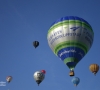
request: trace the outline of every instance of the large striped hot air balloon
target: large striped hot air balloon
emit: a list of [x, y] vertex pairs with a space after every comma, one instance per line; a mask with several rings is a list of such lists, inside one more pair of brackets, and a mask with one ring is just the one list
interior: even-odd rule
[[48, 32], [47, 37], [48, 43], [50, 47], [56, 56], [57, 56], [69, 67], [70, 71], [70, 76], [74, 76], [74, 69], [78, 62], [84, 57], [91, 47], [93, 42], [94, 33], [92, 29], [92, 28], [88, 22], [81, 18], [74, 16], [65, 16], [67, 17], [63, 17], [54, 22], [51, 26]]

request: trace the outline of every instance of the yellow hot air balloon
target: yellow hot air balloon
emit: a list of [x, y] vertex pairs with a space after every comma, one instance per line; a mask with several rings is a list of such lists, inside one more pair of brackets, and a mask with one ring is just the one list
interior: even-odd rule
[[95, 76], [96, 74], [99, 70], [99, 65], [97, 64], [91, 64], [89, 68], [92, 73], [94, 73]]

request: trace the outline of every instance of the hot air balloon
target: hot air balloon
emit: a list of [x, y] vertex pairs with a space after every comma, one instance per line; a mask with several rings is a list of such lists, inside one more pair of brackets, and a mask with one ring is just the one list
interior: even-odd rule
[[8, 83], [10, 83], [12, 79], [12, 76], [7, 76], [6, 79]]
[[33, 44], [33, 45], [35, 48], [39, 46], [39, 42], [38, 41], [34, 41]]
[[76, 86], [79, 84], [80, 80], [78, 77], [74, 77], [72, 80], [72, 83]]
[[36, 71], [33, 76], [38, 85], [38, 87], [40, 83], [44, 80], [45, 76], [45, 74], [44, 73], [40, 71]]
[[72, 76], [74, 76], [74, 69], [77, 64], [87, 53], [91, 47], [93, 42], [94, 34], [93, 30], [92, 29], [92, 28], [88, 22], [83, 19], [76, 16], [65, 16], [67, 17], [63, 17], [57, 20], [53, 23], [48, 31], [47, 37], [48, 43], [50, 47], [56, 56], [57, 56], [69, 67], [70, 71], [69, 75]]
[[91, 64], [89, 67], [90, 71], [93, 73], [94, 73], [95, 76], [96, 74], [99, 70], [99, 65], [97, 64]]
[[47, 72], [45, 70], [41, 70], [41, 72], [45, 74]]

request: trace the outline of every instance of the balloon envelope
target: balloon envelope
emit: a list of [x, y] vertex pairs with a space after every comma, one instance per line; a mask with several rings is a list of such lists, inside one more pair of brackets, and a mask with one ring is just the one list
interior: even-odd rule
[[41, 70], [41, 72], [45, 74], [47, 72], [45, 70]]
[[33, 44], [33, 45], [35, 48], [39, 46], [39, 42], [38, 41], [34, 41]]
[[8, 83], [11, 82], [12, 78], [12, 76], [7, 76], [6, 79]]
[[44, 80], [45, 76], [41, 71], [36, 71], [33, 76], [38, 85]]
[[96, 75], [96, 74], [99, 70], [99, 65], [97, 64], [91, 64], [89, 67], [90, 71]]
[[50, 47], [56, 56], [57, 56], [68, 66], [70, 70], [74, 70], [74, 69], [77, 64], [87, 53], [91, 47], [93, 42], [94, 34], [93, 30], [92, 29], [92, 28], [88, 22], [81, 18], [74, 16], [65, 16], [67, 17], [63, 17], [59, 19], [53, 23], [48, 31], [47, 37], [48, 43]]
[[79, 84], [80, 80], [78, 77], [74, 77], [72, 80], [72, 83], [76, 86]]

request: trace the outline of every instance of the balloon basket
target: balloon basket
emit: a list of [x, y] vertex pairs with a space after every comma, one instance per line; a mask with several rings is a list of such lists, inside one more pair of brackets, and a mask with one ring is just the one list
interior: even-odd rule
[[74, 71], [70, 71], [69, 75], [72, 76], [74, 76]]

